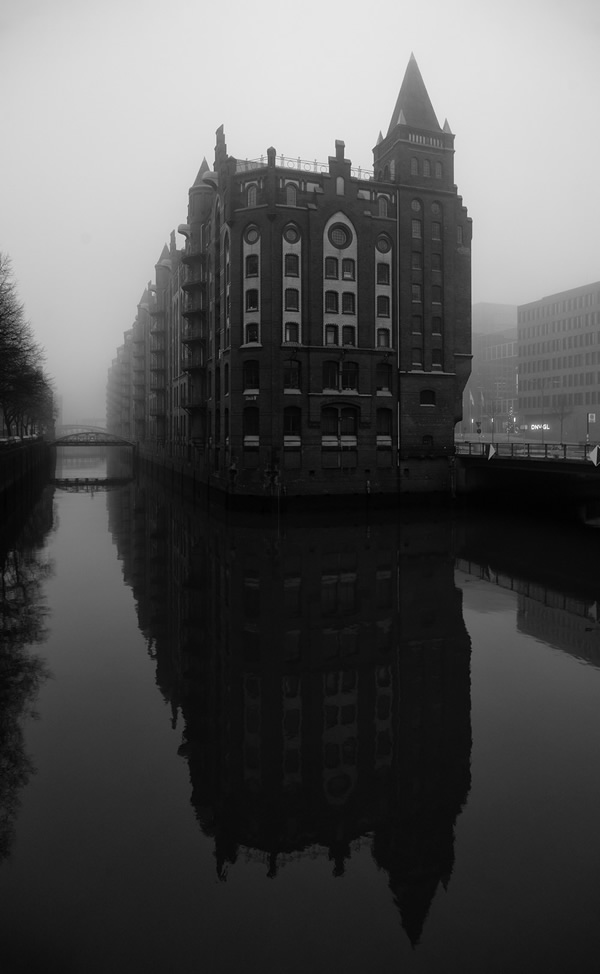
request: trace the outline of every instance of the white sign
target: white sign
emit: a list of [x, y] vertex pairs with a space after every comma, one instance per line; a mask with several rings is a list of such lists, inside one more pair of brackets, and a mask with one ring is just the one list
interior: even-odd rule
[[597, 422], [596, 421], [596, 414], [594, 413], [589, 412], [588, 415], [588, 422], [593, 423]]
[[531, 431], [541, 430], [548, 431], [551, 429], [550, 428], [549, 424], [545, 423], [533, 424], [533, 422], [530, 427]]

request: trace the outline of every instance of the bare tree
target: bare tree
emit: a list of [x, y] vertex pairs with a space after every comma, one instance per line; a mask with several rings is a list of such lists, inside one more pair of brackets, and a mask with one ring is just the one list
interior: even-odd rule
[[26, 320], [23, 305], [19, 300], [9, 257], [0, 252], [0, 405], [9, 434], [13, 432], [29, 432], [34, 426], [40, 428], [51, 424], [54, 410], [51, 384], [43, 368], [43, 350], [36, 341], [30, 323]]

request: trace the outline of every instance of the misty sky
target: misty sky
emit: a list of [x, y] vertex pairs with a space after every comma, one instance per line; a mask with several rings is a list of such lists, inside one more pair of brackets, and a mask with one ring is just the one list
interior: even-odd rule
[[415, 55], [441, 125], [446, 116], [456, 137], [455, 178], [473, 222], [473, 300], [516, 304], [600, 279], [600, 5], [597, 0], [412, 0], [289, 2], [285, 0], [218, 3], [197, 0], [0, 0], [0, 249], [10, 255], [26, 311], [47, 354], [47, 366], [64, 401], [65, 421], [104, 414], [106, 373], [171, 230], [187, 219], [187, 195], [204, 155], [212, 167], [216, 128], [223, 123], [229, 153], [240, 158], [259, 157], [272, 144], [279, 153], [326, 162], [340, 138], [353, 164], [372, 168], [372, 148], [381, 129], [385, 135], [411, 50]]

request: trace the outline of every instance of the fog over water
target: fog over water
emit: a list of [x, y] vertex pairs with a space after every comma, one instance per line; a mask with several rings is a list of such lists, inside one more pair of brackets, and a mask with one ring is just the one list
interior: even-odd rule
[[9, 253], [27, 312], [48, 354], [47, 365], [63, 398], [65, 421], [103, 415], [107, 369], [171, 230], [186, 219], [187, 192], [205, 155], [212, 164], [216, 129], [223, 123], [229, 152], [240, 158], [259, 157], [271, 145], [285, 155], [326, 162], [340, 138], [352, 163], [369, 168], [379, 130], [385, 134], [410, 54], [414, 52], [441, 125], [446, 117], [456, 137], [456, 182], [474, 222], [473, 300], [519, 304], [600, 278], [595, 230], [600, 220], [600, 196], [596, 191], [600, 130], [596, 123], [600, 70], [600, 12], [595, 0], [508, 0], [502, 4], [476, 0], [432, 0], [427, 5], [384, 0], [374, 8], [325, 0], [315, 8], [272, 0], [254, 6], [235, 0], [226, 7], [185, 0], [172, 9], [155, 0], [54, 0], [5, 0], [0, 11], [0, 63], [2, 150], [0, 161], [0, 249]]
[[[5, 770], [0, 791], [0, 952], [3, 974], [108, 974], [258, 970], [270, 972], [401, 970], [413, 974], [595, 971], [600, 941], [596, 907], [600, 801], [600, 634], [595, 531], [575, 524], [557, 526], [550, 544], [547, 523], [480, 514], [467, 519], [429, 511], [427, 518], [360, 512], [345, 517], [260, 519], [194, 508], [151, 480], [108, 491], [46, 487], [17, 543], [5, 533], [0, 548], [4, 602], [0, 623], [0, 766]], [[61, 464], [62, 477], [101, 476], [105, 469], [92, 459]]]

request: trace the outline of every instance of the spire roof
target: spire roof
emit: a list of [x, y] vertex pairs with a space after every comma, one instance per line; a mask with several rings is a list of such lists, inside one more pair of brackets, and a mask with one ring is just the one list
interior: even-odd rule
[[206, 157], [203, 157], [202, 163], [199, 170], [193, 185], [196, 186], [203, 182], [203, 178], [205, 173], [209, 171], [209, 167], [207, 162]]
[[396, 126], [401, 124], [432, 131], [440, 131], [440, 127], [414, 55], [412, 53], [407, 67], [387, 133], [388, 136]]

